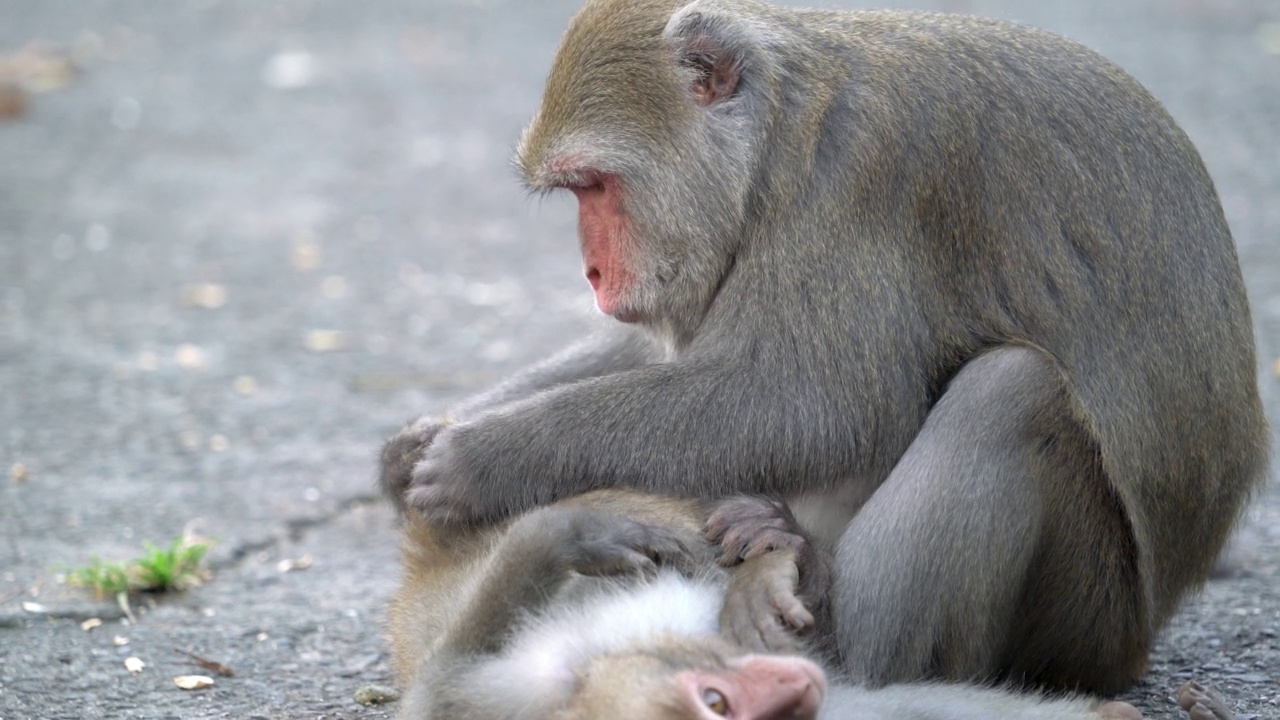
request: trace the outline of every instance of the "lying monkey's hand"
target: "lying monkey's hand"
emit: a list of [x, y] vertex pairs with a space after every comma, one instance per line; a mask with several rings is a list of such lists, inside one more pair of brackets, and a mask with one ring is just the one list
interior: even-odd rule
[[809, 635], [814, 644], [807, 651], [834, 654], [832, 633], [813, 636], [809, 631], [816, 627], [831, 627], [830, 589], [831, 577], [829, 560], [811, 540], [783, 501], [759, 496], [736, 496], [720, 500], [712, 508], [705, 526], [707, 539], [721, 548], [719, 563], [733, 568], [733, 582], [720, 620], [725, 632], [751, 648], [773, 652], [792, 652], [801, 643], [797, 633]]
[[794, 549], [782, 549], [754, 556], [735, 568], [720, 616], [721, 634], [751, 651], [788, 654], [801, 651], [803, 644], [800, 636], [814, 627], [815, 619], [798, 596], [799, 572]]
[[446, 419], [423, 416], [405, 426], [383, 446], [380, 458], [379, 486], [384, 494], [402, 514], [406, 508], [406, 493], [409, 489], [414, 468], [440, 431], [449, 423]]
[[521, 516], [511, 525], [503, 542], [511, 548], [507, 553], [518, 558], [520, 572], [528, 573], [534, 570], [542, 577], [560, 577], [560, 572], [571, 570], [585, 576], [652, 575], [660, 567], [673, 567], [688, 570], [695, 566], [704, 567], [708, 557], [694, 554], [691, 543], [702, 549], [701, 541], [696, 535], [660, 525], [648, 525], [593, 506], [562, 504], [535, 510]]

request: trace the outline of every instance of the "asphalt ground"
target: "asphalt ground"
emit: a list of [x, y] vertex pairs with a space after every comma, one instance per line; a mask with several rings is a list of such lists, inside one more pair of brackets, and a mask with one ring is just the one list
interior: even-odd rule
[[[389, 718], [395, 706], [365, 707], [352, 700], [357, 688], [391, 681], [380, 625], [397, 572], [394, 525], [371, 488], [378, 443], [412, 415], [434, 411], [564, 344], [594, 322], [576, 254], [571, 201], [525, 198], [507, 161], [522, 125], [534, 111], [557, 38], [576, 2], [503, 0], [342, 3], [305, 1], [87, 2], [0, 1], [0, 77], [22, 75], [32, 92], [0, 94], [0, 123], [0, 467], [10, 474], [0, 480], [0, 718]], [[1259, 344], [1259, 376], [1271, 418], [1280, 415], [1280, 3], [1275, 0], [1092, 0], [1044, 2], [936, 0], [908, 5], [1021, 20], [1076, 38], [1120, 63], [1162, 99], [1198, 145], [1218, 185], [1249, 286]], [[1177, 617], [1156, 648], [1148, 677], [1125, 696], [1155, 718], [1177, 717], [1170, 695], [1189, 676], [1213, 687], [1243, 717], [1280, 719], [1280, 502], [1272, 484], [1253, 508], [1220, 574]], [[135, 597], [131, 622], [116, 605], [59, 582], [66, 568], [139, 555], [144, 539], [164, 544], [186, 530], [215, 540], [206, 584], [176, 595]], [[237, 673], [200, 692], [176, 689], [174, 676], [206, 673], [178, 648], [223, 663]], [[139, 673], [125, 669], [128, 656], [146, 663]]]

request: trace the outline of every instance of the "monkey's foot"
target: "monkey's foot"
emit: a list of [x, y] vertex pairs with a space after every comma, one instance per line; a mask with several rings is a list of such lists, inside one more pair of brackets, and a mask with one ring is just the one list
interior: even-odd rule
[[1232, 720], [1233, 714], [1219, 698], [1204, 687], [1193, 681], [1188, 681], [1180, 687], [1178, 694], [1178, 701], [1181, 708], [1186, 711], [1192, 720]]
[[794, 549], [800, 556], [808, 542], [784, 503], [760, 496], [736, 496], [719, 501], [709, 516], [706, 525], [706, 533], [709, 541], [720, 545], [722, 552], [719, 560], [722, 565], [731, 566], [746, 560], [775, 550]]
[[1128, 703], [1117, 701], [1112, 701], [1102, 705], [1097, 709], [1097, 713], [1101, 720], [1143, 720], [1143, 715], [1138, 709]]

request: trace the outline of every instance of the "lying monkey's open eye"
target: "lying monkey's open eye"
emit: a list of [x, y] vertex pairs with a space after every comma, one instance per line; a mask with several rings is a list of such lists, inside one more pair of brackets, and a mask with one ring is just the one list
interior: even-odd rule
[[707, 708], [717, 715], [723, 716], [727, 716], [729, 709], [729, 705], [727, 700], [720, 691], [710, 688], [706, 688], [702, 694], [702, 699]]

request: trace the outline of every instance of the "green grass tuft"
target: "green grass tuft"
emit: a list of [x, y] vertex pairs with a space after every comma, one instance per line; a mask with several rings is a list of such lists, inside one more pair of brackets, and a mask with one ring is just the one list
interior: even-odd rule
[[193, 579], [197, 585], [200, 575], [199, 566], [209, 546], [200, 543], [186, 544], [184, 538], [179, 537], [167, 548], [160, 548], [149, 541], [144, 541], [145, 555], [134, 562], [141, 585], [139, 589], [158, 591], [181, 589], [190, 585]]
[[72, 569], [67, 576], [67, 583], [74, 586], [91, 588], [100, 596], [112, 595], [130, 590], [130, 585], [127, 569], [124, 563], [104, 563], [95, 555], [88, 566]]
[[92, 558], [90, 565], [69, 570], [66, 581], [70, 585], [92, 589], [99, 597], [136, 591], [159, 592], [184, 589], [200, 584], [202, 577], [200, 565], [209, 547], [207, 543], [193, 541], [179, 535], [169, 546], [162, 548], [149, 541], [144, 541], [144, 555], [126, 563], [115, 562], [105, 563], [96, 557]]

